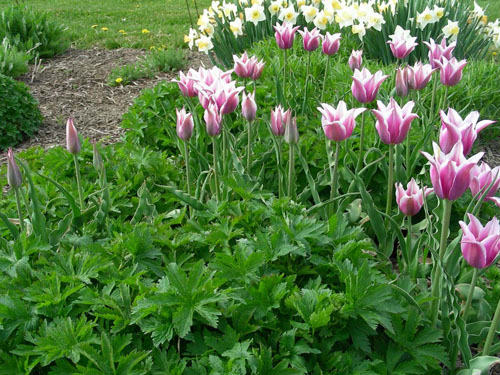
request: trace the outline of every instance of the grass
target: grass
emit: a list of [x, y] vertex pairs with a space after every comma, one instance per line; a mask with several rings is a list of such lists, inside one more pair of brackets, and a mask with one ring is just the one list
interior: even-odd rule
[[[86, 49], [95, 46], [105, 47], [110, 49], [123, 47], [136, 48], [149, 48], [153, 46], [174, 47], [184, 47], [183, 36], [189, 31], [190, 21], [185, 0], [103, 0], [99, 1], [91, 0], [30, 0], [27, 4], [34, 9], [48, 12], [53, 18], [66, 25], [73, 44], [76, 48]], [[210, 0], [196, 0], [200, 12], [210, 4]], [[14, 0], [0, 0], [0, 10], [13, 4]], [[193, 0], [189, 0], [193, 17], [193, 22], [196, 22], [196, 14]], [[149, 32], [143, 32], [144, 28]]]
[[486, 8], [486, 14], [488, 18], [490, 21], [494, 21], [495, 19], [500, 18], [500, 0], [476, 0], [478, 4], [479, 5], [484, 8]]

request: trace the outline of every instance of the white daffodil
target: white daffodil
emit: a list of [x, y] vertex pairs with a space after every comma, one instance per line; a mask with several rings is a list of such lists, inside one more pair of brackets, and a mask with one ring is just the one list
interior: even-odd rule
[[212, 36], [215, 30], [213, 25], [211, 24], [208, 24], [200, 26], [199, 27], [200, 34], [203, 34], [210, 37]]
[[448, 25], [444, 26], [442, 31], [445, 37], [448, 41], [453, 41], [457, 39], [460, 29], [458, 25], [458, 21], [454, 21], [448, 20]]
[[340, 28], [348, 27], [353, 25], [355, 11], [352, 7], [348, 6], [344, 7], [336, 13], [335, 17], [335, 21], [338, 23]]
[[298, 14], [295, 10], [294, 6], [295, 5], [291, 4], [286, 8], [281, 9], [279, 16], [279, 19], [284, 22], [294, 25], [296, 21]]
[[381, 14], [374, 11], [373, 11], [368, 18], [366, 25], [367, 30], [368, 29], [372, 28], [380, 32], [382, 28], [382, 25], [386, 23], [385, 22], [384, 18]]
[[202, 35], [200, 38], [195, 41], [195, 43], [199, 51], [208, 54], [209, 51], [213, 48], [213, 44], [210, 37], [209, 37]]
[[367, 23], [369, 17], [373, 12], [372, 6], [367, 3], [360, 3], [359, 5], [357, 4], [354, 5], [356, 12], [356, 18], [359, 22], [363, 23]]
[[229, 18], [237, 14], [237, 8], [235, 4], [233, 3], [226, 3], [226, 1], [223, 2], [222, 8], [224, 15]]
[[199, 18], [197, 22], [197, 25], [201, 28], [211, 24], [211, 20], [209, 15], [208, 12], [204, 12]]
[[276, 15], [280, 10], [281, 8], [281, 1], [272, 1], [268, 8], [269, 11], [272, 16]]
[[442, 18], [445, 14], [445, 9], [443, 7], [439, 7], [436, 5], [434, 5], [434, 7], [432, 11], [434, 15], [438, 20]]
[[356, 24], [352, 25], [352, 30], [351, 28], [352, 33], [356, 35], [357, 34], [360, 39], [361, 40], [362, 40], [366, 33], [366, 29], [364, 25], [365, 24]]
[[247, 6], [248, 4], [248, 0], [239, 0], [239, 5], [243, 7], [243, 6]]
[[323, 4], [325, 9], [333, 10], [334, 11], [342, 9], [343, 5], [340, 0], [323, 0]]
[[317, 15], [319, 11], [318, 8], [317, 8], [313, 6], [307, 6], [307, 5], [302, 7], [302, 13], [304, 16], [307, 23], [312, 22]]
[[297, 0], [297, 7], [300, 11], [302, 7], [306, 5], [306, 0]]
[[189, 48], [192, 50], [194, 43], [196, 38], [198, 38], [198, 33], [195, 29], [191, 28], [190, 27], [189, 33], [188, 35], [184, 35], [184, 42], [187, 43], [188, 43]]
[[439, 21], [439, 19], [436, 14], [427, 7], [426, 7], [422, 13], [417, 14], [417, 17], [416, 22], [418, 27], [423, 30], [428, 24], [432, 24]]
[[472, 11], [471, 12], [472, 15], [478, 18], [482, 18], [485, 14], [483, 8], [480, 6], [475, 2], [474, 3], [474, 7]]
[[256, 4], [249, 8], [246, 8], [245, 11], [246, 20], [251, 22], [255, 25], [256, 25], [260, 22], [265, 20], [266, 18], [264, 11], [264, 7], [260, 5]]
[[325, 11], [319, 11], [313, 21], [314, 25], [319, 29], [323, 30], [326, 29], [327, 26], [330, 21], [330, 18], [323, 12]]
[[321, 0], [312, 0], [312, 2], [311, 0], [312, 4], [318, 7], [321, 3]]
[[237, 37], [243, 34], [243, 26], [242, 22], [240, 18], [236, 18], [235, 20], [230, 22], [230, 29], [234, 35], [236, 37]]
[[262, 5], [263, 1], [264, 0], [252, 0], [251, 3], [253, 5]]
[[215, 12], [219, 11], [220, 5], [220, 1], [214, 0], [213, 2], [212, 0], [211, 6], [210, 6], [214, 12]]

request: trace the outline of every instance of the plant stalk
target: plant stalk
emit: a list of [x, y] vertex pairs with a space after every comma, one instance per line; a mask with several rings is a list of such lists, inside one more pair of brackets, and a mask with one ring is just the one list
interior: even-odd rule
[[393, 192], [393, 188], [394, 182], [393, 184], [394, 176], [394, 145], [390, 144], [392, 145], [389, 145], [389, 159], [388, 180], [387, 192], [386, 211], [386, 215], [389, 215], [391, 211], [392, 205]]
[[247, 152], [247, 172], [250, 176], [251, 158], [251, 135], [252, 137], [251, 130], [251, 122], [248, 122], [248, 133]]
[[356, 168], [356, 173], [358, 173], [361, 169], [364, 157], [364, 134], [365, 128], [364, 130], [365, 124], [365, 113], [364, 111], [361, 115], [361, 119], [360, 140], [360, 144], [359, 157]]
[[408, 254], [411, 254], [411, 258], [410, 260], [411, 264], [409, 265], [410, 269], [410, 273], [413, 279], [416, 279], [417, 275], [418, 254], [418, 250], [416, 248], [415, 252], [412, 252], [412, 237], [411, 239], [412, 233], [412, 218], [411, 216], [407, 216], [407, 231], [406, 246]]
[[474, 267], [473, 277], [470, 285], [470, 289], [468, 295], [465, 307], [463, 313], [463, 318], [465, 322], [467, 322], [467, 318], [472, 302], [472, 300], [478, 276], [478, 269]]
[[323, 82], [322, 90], [320, 100], [320, 105], [323, 101], [326, 84], [327, 77], [329, 68], [330, 56], [327, 55], [325, 72]]
[[214, 177], [215, 182], [216, 194], [217, 202], [220, 202], [219, 177], [218, 163], [217, 148], [216, 139], [214, 136], [213, 141], [213, 157]]
[[431, 121], [434, 115], [434, 108], [436, 96], [438, 80], [437, 77], [433, 77], [433, 88], [431, 100], [430, 112], [429, 121]]
[[483, 350], [482, 356], [486, 356], [490, 354], [490, 348], [494, 338], [496, 330], [498, 326], [500, 319], [500, 300], [495, 311], [494, 317], [487, 336]]
[[442, 269], [441, 269], [447, 245], [448, 233], [450, 218], [451, 214], [452, 202], [446, 199], [443, 199], [443, 218], [440, 242], [439, 255], [439, 262], [434, 263], [435, 271], [435, 280], [432, 280], [432, 284], [431, 295], [434, 298], [431, 304], [431, 319], [433, 324], [437, 322], [441, 290]]
[[[185, 158], [186, 174], [187, 194], [191, 196], [191, 188], [190, 169], [190, 159], [188, 143], [184, 141], [185, 149]], [[191, 218], [192, 214], [192, 208], [193, 207], [189, 206], [189, 215]]]
[[287, 104], [287, 51], [288, 50], [284, 49], [284, 54], [283, 73], [283, 106], [285, 107], [287, 106], [286, 102]]
[[305, 90], [303, 103], [302, 108], [302, 116], [304, 115], [306, 103], [307, 103], [308, 91], [308, 87], [310, 71], [311, 57], [311, 52], [308, 53], [308, 57], [306, 73]]
[[[333, 200], [333, 199], [337, 193], [338, 175], [338, 166], [339, 154], [340, 142], [336, 142], [335, 151], [334, 161], [333, 172], [331, 178], [331, 183], [330, 200]], [[330, 205], [331, 208], [333, 208], [335, 204], [333, 201]], [[331, 209], [330, 211], [330, 215], [333, 213]]]
[[278, 137], [277, 145], [278, 151], [277, 163], [278, 175], [278, 197], [281, 198], [283, 194], [283, 190], [282, 181], [283, 178], [281, 174], [281, 158], [282, 146], [282, 142], [281, 137]]
[[20, 197], [19, 187], [15, 187], [14, 190], [15, 195], [19, 221], [20, 223], [21, 231], [24, 231], [24, 222], [22, 212]]
[[295, 145], [291, 144], [289, 146], [289, 164], [288, 185], [288, 194], [289, 198], [294, 199], [293, 195], [292, 195], [294, 191], [293, 187], [294, 183], [294, 149]]
[[83, 212], [84, 206], [83, 194], [81, 180], [79, 163], [76, 154], [73, 154], [75, 169], [77, 184], [78, 192], [79, 196], [80, 208]]

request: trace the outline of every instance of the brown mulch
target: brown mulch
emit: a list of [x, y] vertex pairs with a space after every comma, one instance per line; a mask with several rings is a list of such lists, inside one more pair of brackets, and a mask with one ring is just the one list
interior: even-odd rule
[[[173, 79], [178, 73], [160, 73], [153, 78], [143, 79], [126, 86], [111, 87], [107, 85], [108, 76], [113, 68], [136, 62], [148, 52], [143, 50], [122, 48], [113, 50], [95, 48], [88, 50], [70, 49], [63, 54], [43, 61], [40, 69], [30, 65], [30, 71], [19, 79], [29, 86], [33, 95], [39, 102], [44, 121], [37, 134], [17, 147], [16, 150], [22, 150], [34, 146], [48, 148], [65, 144], [65, 125], [68, 117], [73, 117], [78, 131], [83, 137], [110, 143], [118, 141], [125, 130], [120, 127], [121, 117], [143, 89], [155, 87], [160, 81]], [[187, 56], [188, 62], [185, 69], [192, 67], [197, 68], [202, 63], [206, 66], [211, 66], [210, 60], [204, 54], [189, 52]]]

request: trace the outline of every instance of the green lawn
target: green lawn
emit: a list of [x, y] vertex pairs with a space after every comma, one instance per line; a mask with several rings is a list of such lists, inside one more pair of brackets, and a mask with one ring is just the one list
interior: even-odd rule
[[[179, 0], [31, 0], [26, 3], [35, 9], [49, 12], [56, 19], [68, 26], [68, 31], [76, 48], [88, 48], [95, 45], [110, 48], [126, 47], [137, 48], [146, 48], [165, 45], [171, 47], [183, 46], [183, 35], [188, 32], [190, 23], [185, 0]], [[210, 4], [210, 0], [197, 0], [199, 12]], [[0, 0], [0, 9], [13, 4], [14, 0]], [[193, 0], [189, 0], [194, 23], [196, 18]], [[142, 33], [143, 29], [147, 29], [150, 33]], [[103, 27], [109, 30], [103, 31]], [[120, 33], [121, 29], [126, 33]]]
[[486, 8], [486, 14], [488, 17], [489, 21], [494, 21], [495, 19], [500, 18], [500, 0], [476, 0], [476, 1], [481, 7]]

